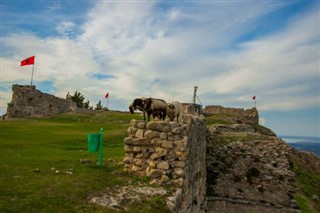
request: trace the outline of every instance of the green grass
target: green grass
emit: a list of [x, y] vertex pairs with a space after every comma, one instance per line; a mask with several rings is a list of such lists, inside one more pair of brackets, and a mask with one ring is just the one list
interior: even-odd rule
[[[116, 185], [127, 185], [130, 178], [123, 170], [123, 165], [119, 164], [122, 160], [124, 155], [123, 140], [127, 135], [126, 131], [132, 118], [140, 119], [140, 115], [132, 115], [128, 113], [104, 112], [96, 114], [64, 114], [52, 118], [38, 119], [23, 119], [8, 121], [0, 121], [0, 205], [0, 212], [115, 212], [99, 206], [88, 203], [88, 196], [109, 187]], [[98, 153], [88, 153], [87, 137], [88, 133], [99, 133], [100, 128], [104, 129], [103, 167], [99, 168], [96, 163], [98, 162]], [[89, 159], [93, 164], [81, 164], [79, 159]], [[139, 207], [144, 212], [148, 212], [147, 204]], [[159, 208], [160, 204], [156, 198], [152, 205]], [[73, 171], [72, 176], [65, 173], [69, 171]], [[56, 170], [60, 171], [56, 175]]]
[[302, 213], [316, 213], [320, 212], [320, 203], [319, 201], [312, 198], [313, 195], [317, 195], [319, 198], [320, 194], [320, 176], [315, 173], [315, 172], [302, 167], [299, 163], [300, 162], [296, 161], [293, 168], [296, 176], [295, 179], [296, 179], [297, 191], [296, 196], [295, 198], [300, 209]]
[[222, 115], [209, 115], [211, 116], [206, 116], [206, 125], [209, 126], [215, 124], [219, 124], [230, 125], [235, 123], [235, 122], [231, 120], [228, 116]]

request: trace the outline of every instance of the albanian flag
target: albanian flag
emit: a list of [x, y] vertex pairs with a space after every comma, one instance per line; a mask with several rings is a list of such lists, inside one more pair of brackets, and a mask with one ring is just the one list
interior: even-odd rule
[[109, 93], [110, 92], [106, 93], [105, 98], [107, 99], [109, 97]]
[[20, 66], [33, 65], [34, 65], [35, 57], [36, 56], [32, 56], [26, 59], [22, 60]]
[[256, 98], [256, 96], [253, 96], [252, 99], [255, 100]]

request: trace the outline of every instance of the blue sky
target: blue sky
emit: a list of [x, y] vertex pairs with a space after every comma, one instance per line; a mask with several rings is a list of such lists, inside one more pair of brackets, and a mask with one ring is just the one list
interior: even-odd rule
[[193, 87], [198, 86], [198, 95], [203, 105], [220, 105], [228, 107], [250, 108], [254, 105], [252, 97], [256, 95], [261, 124], [270, 128], [280, 135], [320, 136], [320, 5], [319, 1], [154, 1], [69, 1], [57, 0], [11, 1], [1, 0], [1, 114], [5, 113], [7, 104], [11, 99], [11, 84], [30, 84], [32, 66], [19, 67], [20, 61], [32, 55], [36, 56], [34, 83], [39, 90], [61, 97], [78, 90], [94, 105], [100, 100], [106, 106], [105, 93], [110, 92], [109, 109], [126, 110], [131, 101], [136, 97], [147, 96], [162, 98], [167, 101], [178, 100], [182, 102], [192, 101]]

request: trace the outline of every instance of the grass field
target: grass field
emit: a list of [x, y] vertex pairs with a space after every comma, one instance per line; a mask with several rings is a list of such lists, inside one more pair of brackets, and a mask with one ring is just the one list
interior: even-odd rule
[[[51, 118], [39, 119], [23, 119], [0, 122], [0, 162], [1, 171], [0, 178], [0, 212], [115, 212], [88, 202], [88, 196], [108, 187], [118, 185], [127, 185], [131, 178], [123, 172], [123, 166], [118, 163], [122, 161], [124, 155], [123, 140], [127, 135], [126, 131], [132, 118], [141, 119], [140, 115], [132, 115], [128, 113], [105, 112], [92, 115], [80, 114], [66, 114]], [[98, 153], [88, 153], [87, 133], [99, 133], [100, 127], [104, 129], [103, 167], [99, 168], [97, 164], [98, 160]], [[89, 159], [92, 164], [81, 164], [80, 159]], [[132, 207], [141, 209], [136, 211], [149, 212], [147, 208], [139, 207]]]
[[[127, 135], [126, 131], [132, 118], [141, 119], [141, 115], [132, 115], [128, 113], [112, 112], [105, 112], [93, 114], [64, 114], [52, 118], [36, 119], [20, 119], [0, 122], [0, 212], [112, 212], [117, 212], [97, 205], [89, 204], [89, 197], [101, 193], [109, 187], [122, 186], [142, 182], [148, 182], [148, 180], [132, 177], [123, 171], [122, 160], [124, 156], [124, 147], [123, 140]], [[319, 211], [319, 204], [312, 199], [312, 195], [319, 195], [319, 177], [314, 171], [310, 171], [295, 163], [296, 183], [298, 190], [296, 198], [302, 212], [311, 213]], [[98, 153], [88, 153], [88, 145], [87, 141], [88, 133], [98, 133], [100, 128], [104, 128], [104, 141], [103, 162], [102, 169], [97, 165], [98, 159]], [[164, 212], [164, 203], [158, 196], [151, 199], [144, 199], [138, 204], [129, 205], [129, 212]], [[217, 146], [236, 140], [253, 140], [245, 135], [217, 136]], [[211, 116], [207, 118], [207, 125], [217, 123], [230, 124], [229, 120], [223, 121], [223, 117]], [[81, 164], [80, 159], [89, 159], [92, 164]]]

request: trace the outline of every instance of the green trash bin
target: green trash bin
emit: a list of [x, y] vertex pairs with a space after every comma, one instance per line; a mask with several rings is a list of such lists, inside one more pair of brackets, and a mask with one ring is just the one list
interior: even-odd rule
[[88, 152], [98, 152], [99, 150], [100, 142], [100, 138], [101, 134], [100, 133], [98, 134], [88, 134]]

